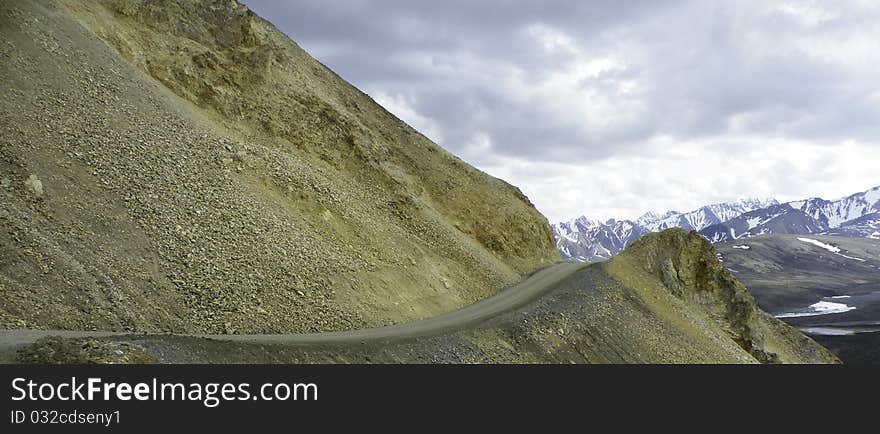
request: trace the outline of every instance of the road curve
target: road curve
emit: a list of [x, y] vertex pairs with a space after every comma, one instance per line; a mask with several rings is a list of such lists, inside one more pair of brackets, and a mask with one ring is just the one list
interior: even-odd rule
[[[536, 299], [589, 264], [561, 263], [539, 270], [518, 283], [501, 290], [495, 295], [458, 310], [427, 319], [383, 327], [357, 330], [300, 334], [213, 335], [185, 335], [221, 340], [260, 344], [319, 345], [340, 345], [395, 340], [438, 335], [475, 326], [502, 313], [521, 307]], [[16, 350], [45, 336], [59, 336], [67, 338], [122, 336], [134, 334], [129, 332], [71, 331], [54, 330], [2, 330], [0, 334], [0, 362], [12, 361]]]

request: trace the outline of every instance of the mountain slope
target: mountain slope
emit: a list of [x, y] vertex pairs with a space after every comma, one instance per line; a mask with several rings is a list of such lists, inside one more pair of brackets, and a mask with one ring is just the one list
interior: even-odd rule
[[382, 325], [436, 315], [481, 300], [533, 270], [559, 260], [549, 225], [518, 189], [473, 168], [429, 141], [316, 61], [274, 27], [235, 2], [215, 0], [191, 1], [45, 1], [0, 3], [0, 93], [0, 273], [0, 328], [37, 328], [234, 333], [333, 330]]
[[711, 242], [721, 242], [768, 234], [806, 234], [819, 233], [828, 227], [800, 210], [792, 208], [789, 204], [781, 204], [749, 212], [720, 224], [708, 227], [699, 232]]
[[[347, 334], [292, 336], [221, 336], [208, 339], [186, 336], [148, 335], [97, 337], [75, 339], [47, 338], [26, 346], [16, 360], [33, 363], [62, 362], [152, 360], [162, 362], [381, 363], [699, 363], [835, 363], [839, 360], [806, 336], [759, 310], [745, 287], [719, 265], [713, 246], [696, 234], [676, 229], [643, 237], [621, 255], [605, 263], [588, 265], [562, 264], [553, 269], [566, 268], [575, 274], [537, 289], [541, 293], [520, 304], [508, 304], [508, 309], [485, 316], [471, 314], [486, 311], [476, 305], [450, 315], [468, 320], [427, 332], [425, 326], [433, 321]], [[498, 299], [517, 299], [530, 281], [541, 281], [550, 269], [541, 271], [517, 287], [510, 288], [483, 302], [495, 307]], [[15, 353], [0, 340], [0, 363]]]
[[830, 228], [837, 228], [846, 222], [851, 221], [871, 213], [880, 212], [880, 186], [840, 199], [831, 201], [815, 198], [803, 201], [789, 203], [793, 208], [798, 209], [817, 220], [824, 226]]
[[880, 239], [880, 212], [877, 213], [867, 214], [858, 218], [848, 221], [833, 229], [824, 232], [825, 235]]
[[747, 213], [723, 223], [703, 229], [701, 233], [714, 243], [769, 234], [818, 234], [841, 235], [859, 237], [873, 237], [877, 212], [880, 208], [880, 186], [833, 201], [816, 198], [773, 206]]
[[[640, 292], [645, 300], [658, 300], [657, 310], [673, 312], [688, 318], [689, 326], [705, 331], [718, 329], [742, 349], [760, 362], [810, 363], [819, 360], [829, 361], [835, 359], [828, 351], [794, 329], [771, 316], [759, 308], [748, 289], [722, 266], [712, 245], [695, 231], [687, 232], [680, 229], [671, 229], [660, 233], [650, 234], [638, 240], [622, 254], [608, 263], [609, 274], [628, 287]], [[665, 291], [672, 295], [675, 302], [664, 305], [662, 299], [653, 297]]]

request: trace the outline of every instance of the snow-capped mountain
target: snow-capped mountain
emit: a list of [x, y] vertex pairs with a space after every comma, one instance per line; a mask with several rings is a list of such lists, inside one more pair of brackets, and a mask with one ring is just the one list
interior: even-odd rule
[[768, 234], [810, 234], [822, 232], [826, 227], [810, 216], [798, 209], [794, 209], [788, 204], [780, 204], [746, 213], [722, 223], [705, 228], [699, 232], [711, 242], [715, 243]]
[[686, 213], [671, 211], [661, 214], [647, 213], [636, 220], [609, 220], [605, 222], [595, 221], [584, 216], [570, 221], [554, 224], [553, 228], [557, 241], [557, 246], [564, 257], [571, 260], [590, 262], [605, 260], [615, 255], [646, 233], [655, 232], [674, 227], [680, 227], [689, 230], [700, 230], [710, 226], [719, 224], [743, 213], [779, 203], [773, 199], [749, 199], [738, 200], [734, 202], [708, 205]]
[[749, 198], [727, 203], [721, 203], [704, 206], [691, 212], [683, 213], [672, 211], [659, 215], [648, 213], [638, 219], [637, 223], [649, 231], [654, 232], [674, 227], [698, 231], [710, 226], [722, 223], [746, 212], [778, 204], [775, 199], [759, 199]]
[[675, 227], [698, 231], [712, 242], [722, 242], [768, 234], [823, 234], [854, 237], [880, 238], [880, 186], [835, 201], [815, 198], [781, 204], [773, 199], [743, 199], [733, 202], [708, 205], [686, 213], [671, 211], [662, 214], [647, 213], [635, 220], [609, 220], [603, 223], [584, 217], [553, 225], [558, 247], [564, 257], [570, 260], [589, 262], [607, 259], [615, 255], [644, 234]]
[[816, 198], [790, 203], [793, 208], [799, 209], [817, 220], [829, 228], [836, 228], [845, 223], [875, 212], [880, 212], [880, 185], [865, 192], [859, 193], [833, 201], [827, 201], [820, 198]]
[[767, 234], [824, 234], [857, 237], [871, 237], [878, 229], [877, 216], [880, 211], [880, 186], [869, 190], [833, 201], [817, 198], [792, 202], [777, 206], [773, 206], [747, 213], [718, 225], [709, 226], [699, 232], [712, 242], [721, 242]]
[[604, 223], [593, 221], [582, 217], [572, 221], [553, 225], [553, 229], [557, 240], [557, 246], [564, 258], [584, 262], [595, 262], [611, 258], [647, 232], [643, 227], [634, 222], [626, 220], [622, 221], [610, 220]]
[[880, 239], [880, 213], [872, 213], [844, 223], [838, 227], [825, 232], [825, 234], [860, 238], [867, 238]]

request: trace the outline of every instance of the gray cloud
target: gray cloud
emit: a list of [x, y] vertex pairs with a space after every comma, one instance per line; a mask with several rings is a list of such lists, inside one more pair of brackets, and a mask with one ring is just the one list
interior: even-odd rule
[[[686, 207], [699, 202], [753, 194], [845, 194], [831, 187], [792, 178], [810, 173], [793, 161], [758, 167], [736, 164], [752, 178], [774, 179], [759, 186], [713, 178], [706, 183], [725, 191], [696, 193], [689, 183], [676, 181], [688, 167], [679, 167], [676, 173], [651, 172], [653, 178], [633, 183], [620, 178], [632, 173], [598, 173], [580, 181], [599, 183], [609, 191], [623, 191], [619, 186], [636, 189], [618, 200], [548, 198], [545, 193], [560, 187], [546, 184], [556, 178], [540, 171], [583, 173], [583, 168], [600, 168], [609, 161], [633, 164], [641, 155], [655, 155], [659, 145], [684, 149], [691, 155], [723, 155], [738, 159], [763, 141], [794, 150], [799, 142], [821, 150], [843, 149], [843, 143], [856, 142], [864, 152], [874, 152], [880, 132], [880, 91], [877, 73], [880, 8], [869, 1], [761, 1], [719, 2], [700, 0], [658, 1], [514, 1], [506, 0], [423, 2], [399, 0], [308, 0], [290, 1], [248, 0], [244, 3], [272, 22], [328, 66], [451, 151], [487, 171], [521, 186], [552, 220], [574, 212], [639, 214], [646, 205], [637, 203], [647, 195], [664, 196], [671, 202], [663, 208]], [[856, 167], [838, 189], [880, 182]], [[706, 174], [694, 168], [692, 175], [724, 177], [727, 173]], [[834, 160], [826, 166], [845, 170]]]

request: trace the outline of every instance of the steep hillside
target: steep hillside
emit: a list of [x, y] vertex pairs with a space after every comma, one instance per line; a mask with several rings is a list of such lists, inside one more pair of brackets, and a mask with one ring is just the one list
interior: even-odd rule
[[[695, 231], [687, 232], [680, 229], [671, 229], [660, 233], [648, 235], [637, 241], [622, 254], [607, 264], [610, 275], [628, 287], [638, 291], [644, 300], [656, 300], [655, 310], [668, 313], [671, 318], [678, 316], [685, 329], [693, 327], [703, 333], [713, 330], [718, 330], [757, 360], [763, 362], [777, 362], [798, 363], [832, 359], [830, 353], [795, 329], [774, 318], [759, 308], [748, 289], [722, 266], [712, 245]], [[671, 293], [672, 299], [664, 299], [666, 293]]]
[[[250, 362], [469, 363], [759, 363], [836, 363], [836, 357], [807, 337], [758, 309], [745, 287], [719, 266], [713, 246], [696, 234], [677, 229], [645, 236], [621, 255], [606, 263], [587, 265], [564, 264], [575, 273], [551, 285], [528, 302], [482, 318], [443, 327], [432, 333], [412, 332], [426, 329], [418, 324], [402, 325], [388, 332], [343, 335], [341, 339], [328, 339], [323, 335], [301, 336], [246, 336], [201, 338], [184, 336], [151, 335], [69, 338], [49, 337], [26, 345], [17, 353], [0, 339], [0, 362], [11, 359], [26, 362], [63, 362], [152, 360], [168, 363], [191, 362]], [[521, 289], [514, 287], [485, 302], [505, 298]]]
[[483, 299], [529, 272], [559, 260], [549, 225], [518, 189], [474, 169], [425, 138], [316, 61], [274, 27], [234, 1], [43, 0], [0, 4], [0, 202], [0, 328], [34, 328], [233, 333], [337, 330], [389, 324], [436, 315]]

